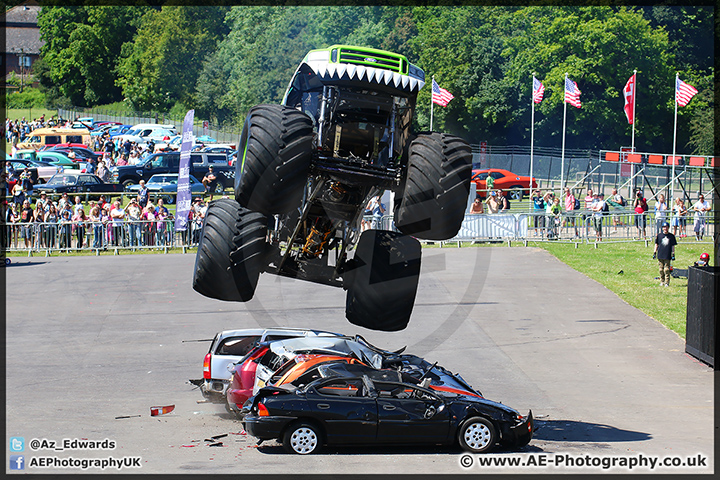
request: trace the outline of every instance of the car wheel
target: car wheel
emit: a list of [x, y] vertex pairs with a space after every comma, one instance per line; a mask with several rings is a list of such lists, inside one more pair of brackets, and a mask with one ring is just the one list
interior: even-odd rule
[[458, 434], [459, 438], [459, 442], [462, 448], [473, 453], [483, 453], [488, 451], [495, 445], [497, 437], [496, 429], [490, 420], [482, 417], [472, 417], [463, 422]]
[[170, 195], [166, 195], [162, 197], [162, 198], [165, 204], [166, 204], [170, 205], [174, 203], [174, 196]]
[[469, 194], [472, 165], [472, 156], [469, 144], [458, 137], [439, 133], [420, 134], [410, 145], [407, 172], [399, 203], [394, 215], [395, 225], [403, 233], [430, 240], [444, 240], [454, 237], [461, 227]]
[[366, 230], [361, 235], [356, 248], [354, 257], [347, 262], [343, 276], [343, 287], [347, 289], [346, 304], [346, 318], [353, 324], [374, 330], [389, 331], [403, 330], [408, 324], [413, 308], [418, 286], [421, 258], [421, 247], [418, 240], [397, 232], [378, 230]]
[[241, 134], [235, 178], [235, 198], [243, 207], [268, 215], [287, 213], [298, 205], [302, 197], [307, 180], [311, 160], [313, 135], [312, 122], [309, 116], [295, 109], [278, 105], [257, 105], [249, 111]]
[[260, 273], [264, 266], [267, 244], [265, 240], [267, 229], [267, 219], [262, 215], [240, 207], [238, 203], [230, 199], [221, 199], [212, 203], [208, 208], [197, 251], [193, 279], [193, 288], [198, 292], [211, 298], [229, 301], [248, 301], [253, 297]]
[[289, 427], [286, 431], [283, 438], [283, 447], [290, 453], [295, 453], [303, 455], [319, 452], [322, 442], [322, 438], [320, 430], [314, 424], [307, 422], [296, 422]]
[[523, 190], [521, 186], [514, 186], [509, 190], [508, 195], [511, 200], [517, 201], [521, 201], [523, 198]]
[[138, 183], [133, 179], [128, 179], [124, 181], [123, 180], [122, 184], [125, 190], [128, 190], [128, 186], [129, 187]]

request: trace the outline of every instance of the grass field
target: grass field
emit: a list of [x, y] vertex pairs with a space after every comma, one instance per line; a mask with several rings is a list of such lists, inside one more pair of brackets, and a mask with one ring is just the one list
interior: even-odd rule
[[46, 120], [51, 118], [53, 116], [58, 114], [57, 109], [53, 110], [41, 108], [34, 108], [30, 109], [7, 109], [7, 118], [11, 120], [20, 120], [24, 117], [28, 121], [39, 118], [45, 113]]

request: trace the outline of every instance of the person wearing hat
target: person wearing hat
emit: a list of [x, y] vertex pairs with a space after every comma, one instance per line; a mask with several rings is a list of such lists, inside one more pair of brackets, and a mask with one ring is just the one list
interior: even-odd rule
[[213, 166], [212, 165], [208, 167], [208, 173], [203, 177], [202, 182], [205, 188], [206, 193], [210, 192], [210, 199], [212, 202], [214, 190], [217, 181], [217, 177], [213, 170]]
[[694, 266], [699, 267], [704, 267], [709, 266], [709, 258], [710, 258], [708, 253], [702, 253], [698, 261], [694, 262]]
[[669, 232], [669, 222], [663, 222], [661, 226], [661, 232], [657, 235], [654, 248], [653, 259], [657, 259], [659, 263], [660, 279], [660, 286], [669, 286], [671, 267], [670, 262], [675, 259], [675, 247], [677, 244], [676, 238], [673, 234]]

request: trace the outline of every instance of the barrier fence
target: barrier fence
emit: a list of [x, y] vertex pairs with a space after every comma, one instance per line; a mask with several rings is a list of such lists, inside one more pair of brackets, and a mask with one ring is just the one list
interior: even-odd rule
[[[478, 241], [551, 241], [580, 243], [611, 242], [653, 241], [663, 221], [671, 223], [670, 231], [680, 239], [687, 238], [691, 241], [696, 241], [695, 226], [701, 227], [703, 236], [700, 241], [712, 243], [717, 230], [718, 218], [707, 216], [697, 223], [691, 215], [677, 220], [652, 214], [637, 214], [631, 211], [596, 214], [592, 212], [579, 210], [556, 215], [541, 213], [467, 214], [457, 235], [451, 239], [439, 243]], [[3, 224], [0, 230], [0, 243], [7, 252], [46, 252], [94, 251], [147, 250], [164, 250], [197, 246], [203, 224], [197, 219], [189, 222], [187, 231], [175, 231], [174, 218], [157, 221], [87, 222], [72, 222], [50, 223], [39, 222]], [[373, 228], [396, 230], [392, 215], [387, 215], [378, 219], [367, 215], [362, 229]]]

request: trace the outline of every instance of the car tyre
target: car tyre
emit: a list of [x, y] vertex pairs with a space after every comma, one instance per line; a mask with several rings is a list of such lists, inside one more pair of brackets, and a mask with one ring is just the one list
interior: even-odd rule
[[463, 422], [459, 430], [458, 437], [459, 442], [462, 448], [473, 453], [483, 453], [492, 449], [497, 441], [497, 432], [495, 427], [491, 421], [483, 417], [472, 417]]
[[520, 201], [522, 200], [524, 195], [522, 186], [512, 186], [508, 193], [508, 197], [512, 200], [516, 201]]
[[221, 199], [211, 203], [206, 215], [196, 256], [193, 280], [193, 288], [198, 292], [208, 297], [222, 300], [246, 302], [253, 297], [261, 270], [263, 269], [267, 244], [265, 240], [267, 229], [267, 219], [262, 215], [240, 207], [238, 203], [230, 199]]
[[346, 303], [346, 317], [351, 323], [368, 329], [386, 331], [396, 331], [404, 329], [409, 321], [416, 296], [421, 264], [421, 247], [418, 240], [397, 232], [380, 230], [366, 230], [360, 236], [355, 251], [355, 256], [347, 262], [343, 276], [343, 287], [347, 290]]
[[461, 227], [469, 194], [472, 165], [472, 156], [469, 144], [462, 139], [453, 135], [438, 133], [419, 134], [410, 145], [407, 173], [399, 204], [395, 211], [394, 218], [396, 227], [403, 233], [430, 240], [444, 240], [454, 237]]
[[268, 105], [262, 104], [252, 108], [247, 115], [240, 138], [239, 157], [236, 163], [235, 186], [235, 198], [244, 207], [268, 215], [287, 213], [297, 206], [301, 200], [307, 181], [311, 161], [313, 136], [312, 121], [309, 116], [295, 109], [279, 105]]
[[122, 182], [124, 189], [124, 190], [128, 190], [128, 186], [129, 187], [138, 183], [136, 180], [132, 179], [128, 179]]
[[322, 434], [320, 430], [314, 423], [302, 421], [298, 421], [290, 425], [285, 432], [283, 438], [283, 447], [290, 453], [295, 453], [305, 455], [318, 452], [322, 445]]

